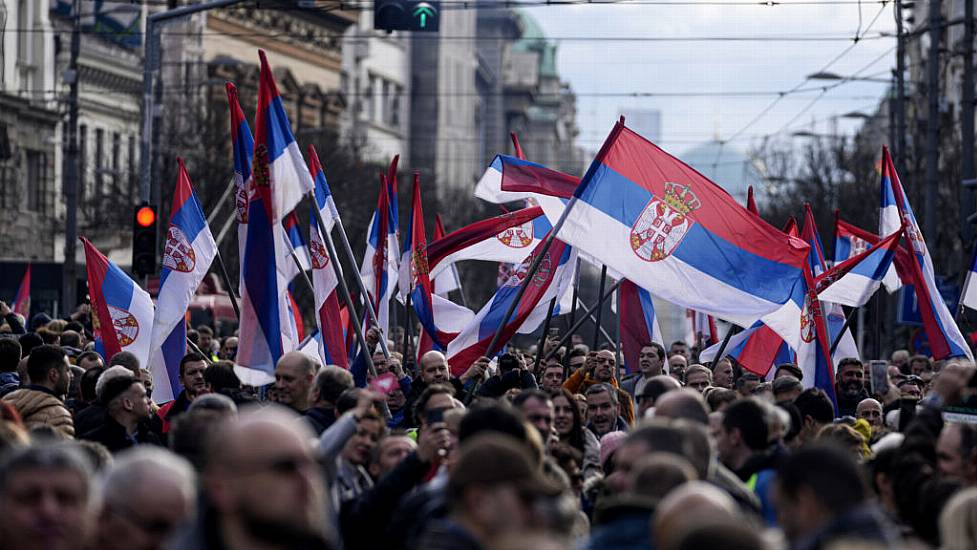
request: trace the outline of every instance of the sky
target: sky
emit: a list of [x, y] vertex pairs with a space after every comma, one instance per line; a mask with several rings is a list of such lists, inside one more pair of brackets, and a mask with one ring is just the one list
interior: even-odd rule
[[[697, 144], [720, 138], [744, 153], [763, 136], [773, 134], [791, 140], [790, 133], [801, 130], [817, 133], [851, 132], [860, 121], [837, 117], [855, 110], [871, 115], [888, 85], [874, 82], [848, 82], [822, 94], [821, 86], [835, 84], [824, 80], [805, 81], [806, 76], [819, 71], [837, 58], [827, 71], [839, 74], [888, 79], [895, 60], [895, 39], [889, 35], [895, 31], [892, 5], [875, 2], [764, 6], [743, 4], [743, 0], [710, 1], [710, 5], [650, 4], [657, 0], [636, 0], [645, 4], [561, 5], [525, 8], [558, 44], [558, 71], [577, 93], [578, 145], [596, 152], [623, 108], [658, 109], [662, 114], [662, 138], [658, 145], [679, 156]], [[661, 41], [662, 38], [732, 37], [841, 38], [830, 41]], [[776, 94], [797, 87], [813, 90], [785, 96], [775, 104]], [[631, 92], [672, 95], [648, 97], [618, 97]], [[639, 40], [603, 40], [610, 37], [643, 38]], [[854, 43], [855, 34], [865, 37]]]

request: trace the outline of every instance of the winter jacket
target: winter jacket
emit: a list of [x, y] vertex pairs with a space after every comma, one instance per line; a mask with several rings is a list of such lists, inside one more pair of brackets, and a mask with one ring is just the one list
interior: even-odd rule
[[457, 523], [445, 519], [433, 521], [421, 536], [419, 542], [414, 548], [428, 550], [479, 550], [483, 547], [472, 534]]
[[595, 513], [594, 526], [585, 548], [589, 550], [610, 549], [650, 549], [654, 547], [649, 526], [655, 509], [654, 499], [628, 495], [611, 497], [606, 505], [599, 505]]
[[866, 548], [891, 548], [899, 546], [899, 540], [897, 534], [881, 512], [875, 505], [868, 504], [841, 512], [832, 520], [816, 532], [798, 541], [793, 541], [792, 550], [816, 550], [832, 548], [859, 547]]
[[124, 427], [111, 416], [106, 414], [105, 423], [89, 432], [80, 435], [79, 438], [100, 443], [106, 447], [113, 454], [140, 444], [161, 445], [160, 441], [156, 435], [146, 427], [145, 423], [141, 424], [134, 435], [129, 435]]
[[187, 395], [184, 389], [175, 399], [161, 406], [157, 412], [157, 415], [162, 422], [162, 433], [167, 435], [174, 419], [186, 412], [190, 405], [191, 400]]
[[331, 407], [312, 407], [305, 412], [305, 419], [318, 437], [336, 421], [335, 409]]
[[75, 434], [73, 419], [63, 401], [50, 390], [42, 386], [31, 385], [15, 391], [5, 396], [3, 400], [13, 406], [21, 416], [25, 426], [28, 430], [39, 426], [49, 426], [66, 438], [73, 438]]
[[0, 375], [0, 398], [20, 388], [20, 380], [18, 372], [2, 372]]

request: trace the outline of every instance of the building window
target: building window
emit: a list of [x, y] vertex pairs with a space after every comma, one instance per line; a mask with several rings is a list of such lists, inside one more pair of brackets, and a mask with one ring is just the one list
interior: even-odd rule
[[107, 194], [104, 187], [104, 168], [103, 164], [104, 154], [104, 130], [99, 128], [95, 130], [95, 146], [94, 181], [93, 192], [91, 196], [92, 199], [100, 199]]
[[90, 195], [88, 185], [87, 171], [88, 163], [88, 126], [83, 124], [78, 126], [78, 142], [79, 146], [78, 155], [78, 201], [79, 205], [84, 205], [86, 197]]
[[47, 156], [44, 152], [35, 150], [25, 150], [25, 188], [27, 192], [27, 199], [26, 210], [41, 213], [45, 213], [47, 209], [48, 174], [47, 165]]
[[401, 97], [403, 93], [402, 87], [398, 86], [393, 86], [394, 92], [392, 96], [389, 110], [390, 116], [389, 124], [393, 127], [399, 129], [401, 126]]
[[130, 135], [128, 138], [128, 148], [127, 159], [128, 169], [129, 191], [130, 199], [134, 200], [138, 183], [138, 178], [136, 162], [136, 139], [134, 135]]
[[373, 80], [372, 76], [367, 76], [367, 85], [363, 93], [363, 102], [365, 109], [365, 119], [371, 121], [375, 120], [374, 90], [373, 85]]
[[112, 136], [111, 167], [112, 172], [110, 180], [112, 183], [111, 193], [118, 196], [121, 192], [120, 182], [121, 184], [121, 160], [120, 156], [121, 152], [121, 135], [116, 131]]

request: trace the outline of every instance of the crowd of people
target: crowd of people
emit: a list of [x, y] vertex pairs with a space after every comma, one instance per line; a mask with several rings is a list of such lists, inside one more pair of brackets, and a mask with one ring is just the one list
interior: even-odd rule
[[89, 314], [83, 307], [64, 320], [39, 314], [27, 321], [0, 304], [0, 548], [117, 548], [131, 550], [158, 548], [503, 549], [660, 549], [977, 548], [977, 425], [966, 422], [977, 407], [977, 378], [973, 364], [895, 351], [888, 362], [885, 384], [868, 385], [869, 369], [859, 357], [839, 360], [835, 377], [836, 404], [792, 363], [777, 365], [766, 377], [747, 371], [728, 357], [709, 365], [696, 362], [697, 350], [683, 342], [643, 345], [637, 364], [625, 369], [613, 348], [590, 349], [575, 336], [565, 348], [551, 335], [540, 350], [509, 347], [503, 355], [456, 368], [435, 350], [413, 361], [408, 339], [391, 338], [387, 357], [372, 331], [374, 373], [358, 385], [351, 372], [297, 351], [282, 355], [275, 367], [275, 384], [260, 388], [243, 386], [234, 369], [238, 337], [218, 338], [207, 325], [188, 332], [193, 350], [180, 361], [180, 395], [165, 404], [153, 401], [153, 378], [135, 356], [124, 351], [106, 359], [94, 351]]

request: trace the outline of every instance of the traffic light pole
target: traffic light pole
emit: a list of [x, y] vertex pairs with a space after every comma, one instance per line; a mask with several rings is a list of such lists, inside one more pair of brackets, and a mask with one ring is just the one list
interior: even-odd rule
[[78, 197], [79, 177], [78, 119], [79, 109], [78, 103], [79, 85], [78, 58], [80, 54], [80, 44], [81, 0], [72, 0], [72, 29], [68, 72], [71, 76], [67, 101], [68, 107], [68, 120], [65, 141], [66, 150], [65, 154], [63, 191], [65, 196], [65, 237], [61, 302], [63, 315], [69, 315], [77, 304], [77, 265], [76, 261]]

